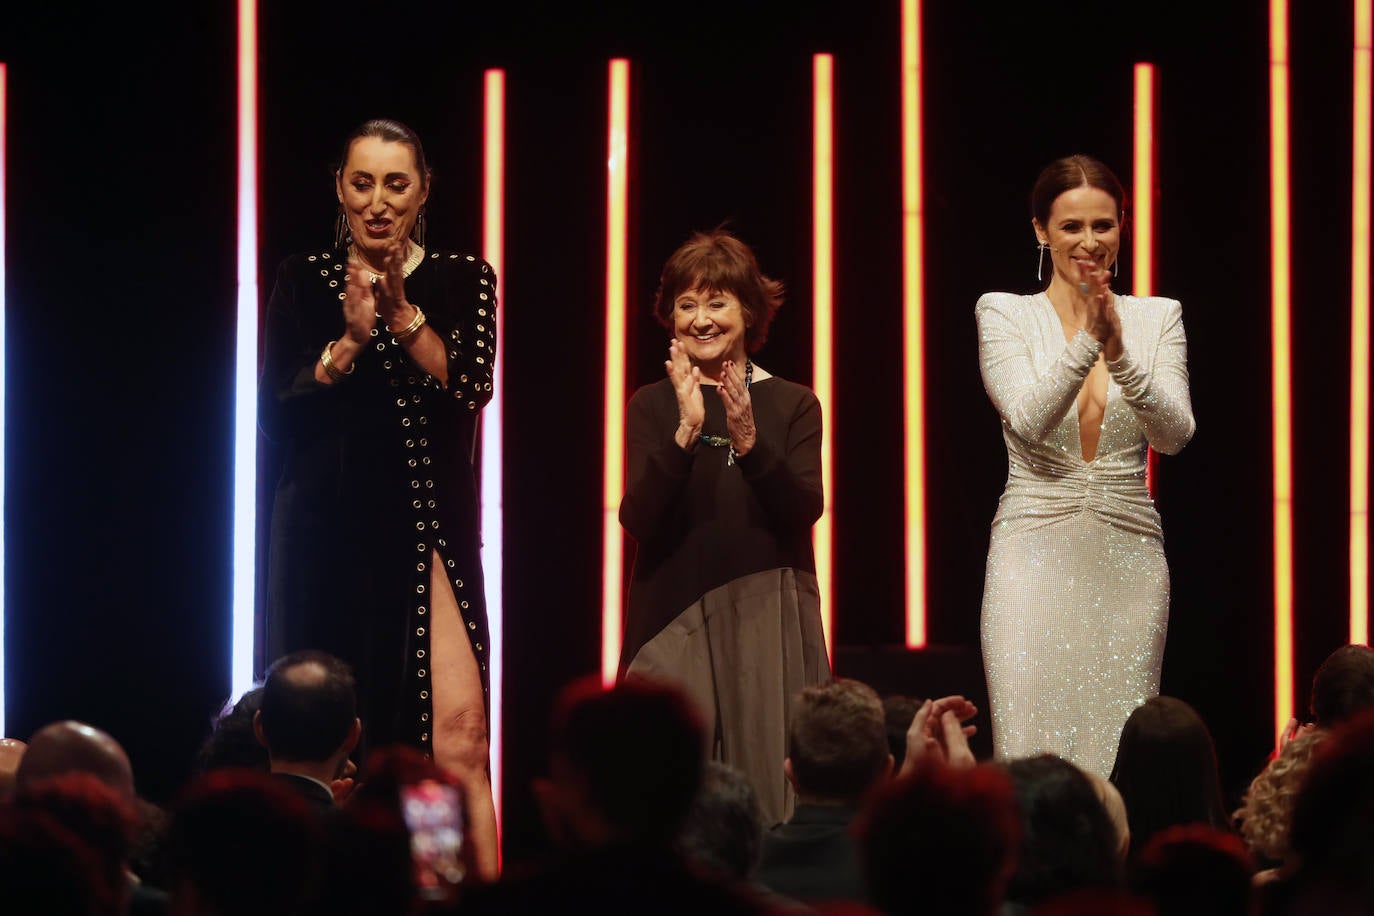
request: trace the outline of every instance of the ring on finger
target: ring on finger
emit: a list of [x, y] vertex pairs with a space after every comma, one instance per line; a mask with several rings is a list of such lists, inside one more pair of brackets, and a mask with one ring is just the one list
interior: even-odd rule
[[1078, 289], [1081, 295], [1087, 297], [1090, 293], [1090, 286], [1088, 282], [1085, 281], [1078, 284]]

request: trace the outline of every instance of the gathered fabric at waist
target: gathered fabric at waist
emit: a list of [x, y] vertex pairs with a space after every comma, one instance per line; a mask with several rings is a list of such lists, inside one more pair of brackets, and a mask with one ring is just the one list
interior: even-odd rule
[[1162, 540], [1160, 519], [1146, 484], [1143, 461], [1132, 451], [1102, 456], [1096, 461], [1087, 463], [1062, 460], [1027, 462], [1023, 456], [1015, 454], [1009, 462], [1009, 474], [994, 522], [994, 529], [1016, 523], [1015, 528], [1034, 528], [1069, 520], [1087, 514], [1114, 528]]

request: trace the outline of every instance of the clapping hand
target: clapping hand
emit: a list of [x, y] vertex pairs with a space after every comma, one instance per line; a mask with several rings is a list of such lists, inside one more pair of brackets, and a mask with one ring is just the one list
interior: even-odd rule
[[377, 304], [376, 311], [384, 320], [385, 326], [392, 329], [401, 329], [406, 327], [414, 317], [412, 307], [406, 299], [404, 285], [404, 267], [406, 259], [407, 245], [403, 239], [393, 239], [388, 242], [383, 262], [384, 272], [373, 287]]
[[1104, 345], [1103, 353], [1108, 360], [1118, 359], [1122, 354], [1121, 323], [1110, 288], [1111, 273], [1105, 267], [1088, 266], [1082, 261], [1075, 261], [1079, 275], [1078, 291], [1086, 303], [1086, 319], [1083, 328]]
[[977, 714], [977, 707], [962, 696], [952, 695], [935, 700], [927, 699], [918, 709], [907, 732], [906, 751], [899, 775], [905, 775], [914, 770], [924, 760], [935, 760], [952, 768], [963, 769], [974, 767], [976, 761], [966, 739], [976, 733], [976, 726], [961, 724]]
[[749, 390], [738, 365], [728, 359], [723, 363], [719, 389], [725, 410], [727, 426], [735, 456], [743, 456], [753, 448], [756, 440], [756, 432]]
[[377, 305], [373, 287], [366, 278], [366, 269], [363, 263], [355, 257], [350, 257], [347, 270], [345, 297], [343, 301], [343, 314], [346, 326], [346, 337], [360, 347], [367, 344], [375, 324]]
[[688, 451], [694, 449], [704, 423], [705, 411], [700, 380], [700, 369], [692, 365], [685, 348], [674, 338], [670, 343], [669, 358], [664, 363], [667, 374], [673, 385], [678, 405], [679, 421], [675, 436], [678, 446]]

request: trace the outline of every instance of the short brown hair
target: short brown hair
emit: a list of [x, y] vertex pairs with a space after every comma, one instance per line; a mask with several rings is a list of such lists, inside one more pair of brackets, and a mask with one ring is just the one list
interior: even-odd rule
[[653, 305], [653, 313], [666, 328], [673, 329], [672, 315], [678, 295], [693, 289], [703, 289], [711, 293], [729, 292], [740, 300], [746, 323], [745, 343], [748, 353], [757, 352], [765, 342], [769, 326], [784, 297], [784, 284], [763, 274], [752, 249], [726, 230], [719, 228], [706, 232], [696, 232], [669, 257], [662, 270]]
[[871, 686], [855, 680], [840, 678], [828, 683], [803, 689], [796, 700], [789, 727], [788, 750], [793, 775], [800, 793], [853, 802], [858, 801], [884, 773], [889, 755], [886, 734], [885, 715], [881, 700]]
[[1084, 186], [1095, 188], [1108, 194], [1114, 201], [1118, 212], [1124, 214], [1126, 209], [1125, 189], [1115, 174], [1101, 161], [1091, 156], [1076, 154], [1055, 160], [1043, 168], [1036, 180], [1031, 191], [1031, 206], [1032, 216], [1042, 227], [1047, 226], [1053, 202], [1064, 192]]

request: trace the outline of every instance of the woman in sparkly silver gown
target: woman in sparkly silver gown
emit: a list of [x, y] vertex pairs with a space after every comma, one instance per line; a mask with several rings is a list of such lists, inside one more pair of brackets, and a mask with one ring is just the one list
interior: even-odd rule
[[1171, 299], [1116, 295], [1109, 286], [1120, 247], [1124, 189], [1109, 169], [1088, 156], [1058, 159], [1043, 170], [1030, 196], [1042, 262], [1047, 251], [1053, 268], [1046, 290], [1031, 296], [988, 292], [976, 303], [980, 366], [984, 385], [1001, 418], [1010, 472], [992, 527], [981, 618], [982, 649], [991, 709], [995, 754], [1000, 760], [1051, 752], [1105, 778], [1112, 769], [1121, 728], [1133, 709], [1158, 692], [1169, 605], [1169, 578], [1159, 517], [1146, 485], [1147, 445], [1166, 455], [1179, 452], [1194, 434], [1180, 303]]

